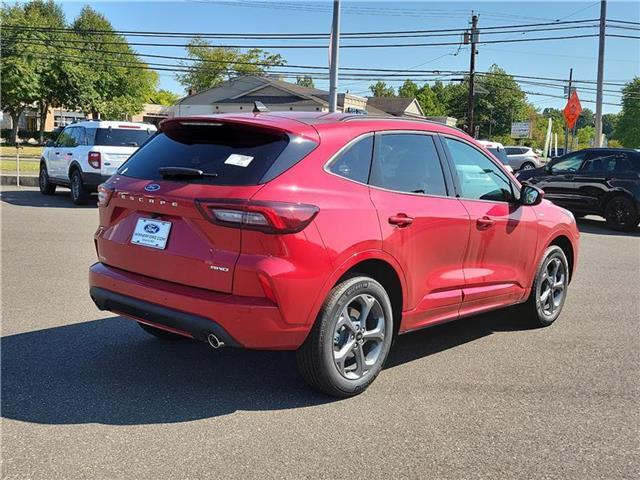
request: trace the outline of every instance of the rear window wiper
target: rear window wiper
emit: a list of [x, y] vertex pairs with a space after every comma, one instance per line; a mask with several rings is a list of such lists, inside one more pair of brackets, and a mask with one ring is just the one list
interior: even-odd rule
[[210, 173], [204, 172], [200, 169], [184, 167], [159, 167], [158, 172], [163, 178], [172, 177], [188, 177], [195, 178], [212, 177], [216, 177], [219, 175], [216, 173]]

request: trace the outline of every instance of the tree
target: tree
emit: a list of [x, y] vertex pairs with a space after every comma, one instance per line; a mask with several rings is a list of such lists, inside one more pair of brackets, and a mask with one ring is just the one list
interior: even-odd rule
[[584, 108], [581, 112], [578, 119], [576, 123], [576, 129], [582, 128], [586, 126], [595, 126], [595, 116], [592, 110], [588, 108]]
[[83, 84], [79, 63], [68, 56], [73, 50], [68, 49], [69, 32], [62, 31], [66, 26], [66, 20], [62, 8], [52, 0], [33, 0], [22, 7], [31, 27], [40, 27], [39, 31], [28, 30], [24, 33], [29, 36], [34, 43], [25, 45], [37, 55], [37, 69], [39, 76], [37, 107], [39, 120], [39, 141], [44, 142], [44, 131], [50, 107], [60, 106], [68, 103], [78, 89], [78, 83]]
[[165, 89], [160, 89], [153, 92], [147, 99], [148, 103], [170, 106], [176, 104], [180, 97], [179, 95], [175, 93]]
[[398, 96], [405, 98], [417, 98], [418, 95], [421, 89], [416, 83], [411, 80], [407, 79], [403, 84], [398, 90]]
[[278, 54], [271, 54], [261, 49], [255, 48], [249, 49], [243, 54], [239, 49], [223, 47], [216, 47], [200, 37], [195, 37], [187, 47], [187, 54], [190, 60], [180, 62], [180, 66], [190, 71], [176, 75], [177, 80], [186, 88], [201, 91], [214, 87], [235, 76], [244, 75], [264, 75], [270, 67], [285, 65], [285, 60]]
[[616, 128], [619, 118], [619, 114], [604, 114], [602, 118], [602, 124], [603, 132], [607, 137], [609, 139], [615, 139], [615, 132]]
[[[19, 118], [27, 107], [37, 101], [39, 93], [40, 75], [38, 69], [38, 60], [33, 54], [32, 50], [22, 42], [25, 36], [25, 30], [4, 28], [0, 40], [0, 46], [3, 55], [0, 64], [0, 84], [1, 98], [0, 105], [3, 111], [7, 112], [12, 120], [12, 127], [9, 141], [14, 144], [17, 139]], [[28, 20], [24, 14], [24, 7], [18, 4], [12, 5], [2, 4], [0, 18], [2, 25], [23, 26], [28, 26]]]
[[628, 82], [622, 90], [622, 110], [619, 117], [615, 132], [616, 139], [620, 141], [623, 146], [630, 148], [640, 148], [640, 77], [635, 77], [632, 81]]
[[383, 81], [379, 81], [369, 87], [371, 92], [374, 97], [395, 97], [395, 92], [393, 87], [389, 86]]
[[481, 76], [478, 80], [478, 86], [488, 93], [484, 94], [479, 93], [476, 97], [475, 120], [476, 125], [480, 125], [480, 132], [482, 137], [488, 137], [489, 124], [491, 120], [492, 134], [502, 135], [510, 133], [512, 121], [526, 120], [535, 114], [535, 109], [528, 104], [525, 94], [515, 80], [502, 69], [495, 64], [490, 67], [487, 75]]
[[77, 51], [83, 52], [81, 62], [86, 82], [74, 103], [85, 111], [90, 112], [94, 118], [100, 118], [102, 113], [107, 118], [118, 119], [138, 113], [142, 110], [144, 102], [154, 91], [158, 82], [158, 75], [136, 56], [123, 36], [116, 35], [111, 24], [105, 17], [86, 5], [73, 23], [73, 28], [79, 38], [85, 41], [75, 45]]
[[314, 83], [314, 82], [311, 76], [305, 76], [297, 76], [296, 78], [296, 82], [298, 86], [300, 86], [310, 88], [315, 88]]

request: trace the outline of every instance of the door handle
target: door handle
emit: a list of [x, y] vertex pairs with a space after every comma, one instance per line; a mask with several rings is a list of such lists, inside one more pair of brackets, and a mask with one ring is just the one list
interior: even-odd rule
[[389, 224], [397, 226], [401, 228], [406, 227], [412, 224], [414, 220], [414, 218], [407, 215], [403, 213], [400, 213], [394, 216], [390, 216], [388, 219]]
[[70, 153], [66, 153], [67, 156], [71, 156], [74, 154]]
[[479, 229], [487, 229], [493, 227], [495, 223], [495, 221], [490, 218], [486, 216], [485, 216], [481, 218], [478, 218], [476, 222]]
[[60, 155], [60, 152], [55, 152], [56, 155]]

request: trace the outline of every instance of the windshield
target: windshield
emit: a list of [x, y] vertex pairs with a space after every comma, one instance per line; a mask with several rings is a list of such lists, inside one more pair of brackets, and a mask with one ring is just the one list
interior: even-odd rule
[[195, 169], [214, 176], [184, 178], [180, 180], [195, 183], [202, 183], [226, 185], [257, 185], [264, 175], [287, 146], [289, 141], [286, 135], [266, 132], [262, 130], [217, 123], [199, 125], [174, 125], [166, 131], [157, 135], [134, 154], [119, 170], [119, 174], [152, 180], [161, 180], [162, 176], [157, 169], [164, 167], [173, 167]]

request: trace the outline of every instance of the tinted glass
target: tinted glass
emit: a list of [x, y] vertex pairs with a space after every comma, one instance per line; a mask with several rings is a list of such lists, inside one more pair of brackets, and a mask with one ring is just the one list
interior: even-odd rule
[[587, 152], [583, 151], [570, 154], [564, 158], [559, 160], [551, 165], [551, 171], [555, 173], [570, 173], [578, 171], [582, 163], [587, 156]]
[[463, 198], [498, 201], [510, 201], [513, 197], [511, 183], [503, 172], [493, 162], [477, 149], [460, 141], [444, 137], [455, 166]]
[[447, 195], [444, 177], [433, 138], [428, 135], [404, 134], [384, 134], [376, 137], [376, 151], [369, 184], [396, 191], [432, 195]]
[[283, 151], [289, 142], [287, 137], [249, 128], [217, 124], [202, 126], [185, 126], [176, 124], [166, 128], [164, 133], [158, 134], [133, 154], [127, 162], [119, 169], [119, 174], [152, 180], [162, 179], [158, 172], [159, 167], [184, 167], [198, 169], [210, 174], [217, 174], [216, 177], [193, 178], [183, 177], [178, 180], [187, 182], [229, 185], [257, 185], [265, 173]]
[[343, 177], [363, 183], [367, 183], [368, 179], [372, 156], [373, 146], [373, 137], [372, 135], [358, 141], [354, 144], [350, 146], [339, 155], [332, 163], [330, 167], [330, 171]]
[[147, 129], [132, 129], [110, 128], [100, 128], [95, 132], [94, 143], [95, 145], [106, 146], [129, 146], [137, 147], [141, 145], [151, 136], [153, 135], [154, 131]]
[[506, 147], [506, 151], [507, 155], [515, 155], [520, 153], [520, 149], [515, 147]]

